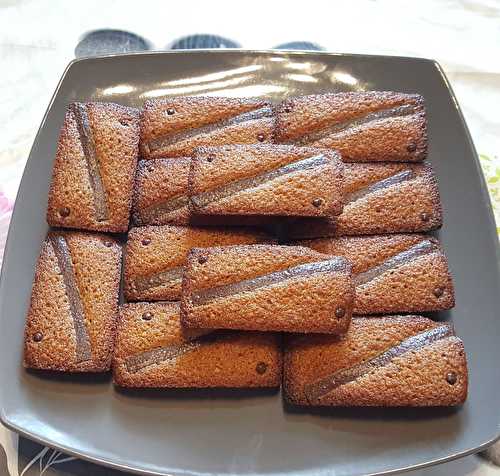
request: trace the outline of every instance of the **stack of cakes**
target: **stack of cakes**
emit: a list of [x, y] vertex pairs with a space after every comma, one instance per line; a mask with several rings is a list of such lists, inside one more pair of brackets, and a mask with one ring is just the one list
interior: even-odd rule
[[[454, 292], [446, 258], [437, 239], [425, 234], [442, 226], [442, 211], [437, 183], [431, 166], [423, 161], [427, 154], [426, 116], [421, 96], [389, 92], [359, 92], [289, 98], [276, 106], [259, 99], [180, 97], [146, 102], [141, 110], [105, 103], [76, 103], [69, 105], [60, 135], [49, 197], [47, 219], [52, 228], [41, 249], [26, 325], [25, 367], [70, 372], [103, 372], [112, 369], [115, 385], [127, 387], [283, 387], [285, 399], [296, 405], [369, 406], [445, 406], [462, 404], [467, 394], [467, 364], [462, 343], [449, 324], [415, 314], [453, 308]], [[118, 305], [121, 282], [125, 304]]]

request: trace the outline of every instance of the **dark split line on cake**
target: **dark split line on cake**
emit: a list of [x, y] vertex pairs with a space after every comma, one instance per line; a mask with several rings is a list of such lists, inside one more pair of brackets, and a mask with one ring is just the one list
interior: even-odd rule
[[76, 358], [78, 364], [92, 359], [90, 340], [88, 334], [85, 324], [85, 317], [84, 310], [79, 290], [77, 286], [73, 263], [66, 239], [60, 235], [51, 235], [50, 240], [53, 250], [56, 256], [59, 268], [63, 278], [65, 290], [75, 331], [76, 346]]
[[327, 164], [329, 160], [322, 155], [320, 155], [293, 163], [255, 177], [244, 179], [234, 182], [215, 190], [206, 192], [189, 197], [185, 195], [180, 195], [158, 203], [136, 212], [138, 222], [143, 223], [152, 221], [159, 218], [164, 214], [171, 213], [180, 209], [188, 205], [190, 200], [194, 203], [195, 207], [200, 208], [212, 202], [221, 200], [230, 196], [233, 194], [249, 188], [254, 188], [276, 178], [296, 171], [307, 170], [314, 167]]
[[325, 138], [341, 134], [366, 124], [380, 120], [407, 116], [415, 114], [419, 111], [416, 106], [412, 104], [406, 104], [396, 107], [383, 109], [346, 121], [328, 126], [324, 128], [304, 135], [298, 138], [288, 141], [288, 143], [299, 145], [307, 145]]
[[209, 134], [219, 129], [255, 120], [272, 117], [274, 116], [274, 111], [270, 104], [256, 109], [212, 123], [202, 126], [178, 132], [169, 133], [157, 138], [151, 140], [143, 145], [147, 153], [155, 152], [163, 147], [169, 146], [181, 141], [188, 140], [200, 135]]
[[128, 357], [125, 362], [128, 371], [134, 373], [153, 365], [158, 365], [169, 360], [175, 359], [188, 352], [195, 350], [202, 344], [196, 341], [186, 342], [179, 345], [170, 345], [148, 351]]
[[429, 240], [424, 240], [408, 249], [389, 258], [382, 263], [372, 268], [357, 274], [353, 277], [353, 281], [356, 287], [368, 283], [387, 271], [409, 263], [418, 258], [440, 250], [437, 244]]
[[211, 330], [209, 330], [204, 333], [186, 341], [181, 343], [168, 345], [154, 349], [130, 356], [125, 359], [125, 364], [129, 372], [134, 373], [153, 365], [159, 365], [165, 362], [173, 360], [187, 353], [198, 349], [204, 344], [215, 341], [217, 333]]
[[341, 258], [334, 258], [330, 260], [303, 264], [283, 270], [234, 283], [206, 289], [194, 292], [191, 297], [191, 301], [194, 306], [206, 305], [214, 300], [256, 290], [265, 287], [277, 284], [292, 279], [316, 274], [337, 272], [346, 270], [346, 261]]
[[187, 195], [180, 195], [162, 202], [152, 205], [144, 209], [137, 212], [137, 217], [141, 223], [144, 222], [150, 222], [160, 217], [164, 214], [171, 213], [189, 205], [189, 199]]
[[442, 325], [419, 334], [407, 338], [397, 345], [366, 361], [334, 373], [304, 387], [304, 392], [307, 399], [311, 404], [320, 403], [321, 398], [325, 397], [332, 391], [341, 386], [354, 381], [375, 370], [386, 366], [391, 363], [394, 359], [403, 355], [408, 352], [419, 350], [435, 342], [455, 335], [451, 325]]
[[330, 163], [331, 159], [322, 154], [314, 156], [291, 163], [270, 171], [265, 172], [259, 175], [231, 182], [219, 188], [198, 194], [190, 197], [191, 202], [196, 209], [201, 209], [211, 203], [219, 201], [229, 197], [234, 194], [245, 190], [255, 188], [275, 179], [293, 173], [313, 169]]
[[136, 290], [141, 292], [146, 291], [150, 289], [165, 285], [181, 282], [182, 279], [183, 267], [176, 267], [165, 271], [146, 276], [140, 276], [134, 279], [134, 286]]
[[94, 138], [88, 115], [87, 106], [81, 103], [72, 103], [71, 107], [76, 123], [87, 167], [91, 187], [93, 195], [93, 199], [96, 217], [97, 221], [101, 222], [109, 219], [109, 212], [107, 202], [105, 189], [100, 171], [99, 161]]
[[413, 170], [408, 169], [400, 172], [394, 175], [374, 183], [368, 186], [346, 195], [346, 205], [352, 203], [361, 199], [368, 195], [372, 194], [378, 191], [383, 190], [392, 186], [400, 184], [407, 181], [413, 180], [416, 176]]

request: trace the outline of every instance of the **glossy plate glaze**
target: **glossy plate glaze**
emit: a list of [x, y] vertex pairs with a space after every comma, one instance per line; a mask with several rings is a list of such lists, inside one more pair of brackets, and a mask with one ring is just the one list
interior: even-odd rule
[[[232, 50], [138, 54], [77, 60], [69, 65], [57, 89], [32, 148], [17, 199], [8, 240], [0, 286], [0, 384], [1, 420], [9, 427], [29, 437], [72, 454], [121, 469], [154, 474], [193, 475], [257, 474], [262, 475], [379, 474], [428, 465], [475, 451], [498, 437], [499, 430], [500, 344], [498, 244], [488, 197], [474, 148], [455, 99], [439, 66], [434, 61], [406, 58], [326, 54], [322, 53], [253, 52]], [[180, 95], [262, 96], [276, 101], [292, 95], [374, 89], [421, 93], [427, 99], [431, 161], [438, 175], [445, 214], [445, 225], [440, 236], [456, 281], [457, 307], [451, 312], [438, 315], [439, 320], [452, 320], [467, 349], [470, 369], [470, 394], [467, 403], [460, 410], [426, 409], [336, 409], [306, 413], [284, 407], [279, 394], [266, 392], [152, 391], [115, 391], [108, 377], [47, 376], [22, 370], [21, 361], [24, 322], [38, 250], [47, 230], [45, 216], [48, 188], [57, 139], [67, 103], [74, 101], [111, 101], [139, 107], [146, 99]]]

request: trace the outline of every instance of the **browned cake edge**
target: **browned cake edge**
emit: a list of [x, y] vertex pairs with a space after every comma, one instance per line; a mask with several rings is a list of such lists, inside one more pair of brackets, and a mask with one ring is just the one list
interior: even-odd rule
[[[58, 156], [62, 147], [63, 135], [67, 128], [69, 119], [72, 114], [72, 106], [80, 103], [70, 103], [66, 109], [64, 120], [59, 132], [57, 146], [48, 195], [48, 205], [46, 215], [46, 220], [50, 227], [63, 227], [68, 229], [93, 231], [98, 233], [107, 232], [115, 233], [126, 232], [128, 228], [130, 220], [130, 213], [132, 206], [132, 200], [134, 185], [134, 180], [130, 180], [130, 188], [127, 199], [128, 218], [126, 223], [112, 223], [109, 219], [107, 223], [97, 222], [84, 224], [80, 223], [76, 224], [65, 222], [57, 218], [57, 213], [53, 206], [54, 198], [60, 193], [55, 188], [53, 182], [57, 171], [64, 168], [64, 163], [60, 163]], [[138, 130], [137, 135], [139, 138], [139, 109], [109, 102], [91, 102], [81, 103], [87, 105], [99, 105], [104, 107], [117, 113], [124, 112], [136, 117]], [[134, 177], [138, 159], [139, 144], [137, 144], [135, 163], [132, 172]]]
[[[302, 391], [294, 391], [301, 386], [297, 384], [295, 369], [292, 369], [292, 355], [297, 345], [308, 340], [308, 338], [323, 337], [293, 334], [287, 334], [284, 339], [283, 372], [283, 379], [282, 384], [284, 401], [289, 405], [301, 407], [320, 406], [336, 406], [331, 403], [315, 405], [309, 401]], [[468, 373], [467, 360], [463, 343], [461, 339], [457, 337], [452, 324], [447, 322], [436, 322], [426, 317], [408, 314], [408, 315], [372, 316], [353, 317], [353, 322], [374, 319], [381, 321], [386, 321], [389, 326], [392, 321], [410, 320], [417, 321], [429, 325], [428, 331], [443, 326], [449, 327], [449, 334], [457, 339], [463, 361], [461, 364], [462, 371], [463, 387], [457, 399], [453, 402], [452, 406], [463, 404], [467, 398], [468, 390]], [[358, 405], [354, 402], [348, 405], [337, 405], [341, 407], [364, 406], [372, 406], [370, 405]], [[393, 407], [402, 406], [388, 401], [384, 406]], [[332, 340], [342, 338], [338, 336], [331, 336]], [[355, 366], [364, 364], [366, 360], [362, 360]], [[421, 402], [418, 406], [430, 406]], [[415, 337], [419, 333], [410, 336]], [[447, 375], [446, 378], [454, 378]], [[402, 342], [408, 339], [402, 339]], [[410, 348], [409, 352], [413, 352]], [[327, 338], [330, 336], [323, 336]]]
[[[323, 259], [321, 254], [317, 252], [318, 256], [318, 261], [311, 260], [303, 264], [306, 265], [317, 264], [334, 259], [339, 262], [337, 271], [342, 272], [348, 276], [350, 285], [349, 294], [346, 302], [342, 302], [337, 308], [338, 314], [336, 320], [331, 323], [323, 322], [321, 326], [315, 325], [313, 331], [310, 325], [302, 328], [298, 325], [291, 329], [286, 328], [282, 326], [269, 325], [256, 327], [254, 324], [246, 325], [242, 324], [234, 325], [225, 325], [224, 328], [237, 330], [248, 331], [281, 332], [304, 332], [336, 334], [340, 334], [344, 332], [348, 329], [353, 313], [353, 309], [355, 300], [355, 294], [354, 285], [352, 281], [352, 269], [349, 261], [341, 257], [335, 257], [324, 255], [327, 259]], [[207, 323], [191, 315], [191, 311], [193, 307], [192, 298], [195, 292], [192, 285], [192, 280], [189, 270], [189, 263], [196, 261], [204, 263], [210, 253], [223, 250], [222, 246], [212, 248], [193, 248], [190, 252], [187, 259], [188, 266], [184, 273], [182, 283], [181, 312], [181, 322], [185, 327], [194, 329], [207, 327]], [[280, 271], [273, 272], [257, 276], [253, 278], [248, 278], [248, 281], [262, 278], [294, 268], [294, 266], [290, 266]], [[235, 249], [240, 248], [243, 252], [246, 247], [265, 247], [268, 245], [237, 245], [230, 248]], [[246, 280], [232, 282], [227, 287], [244, 283]], [[302, 248], [305, 252], [309, 251], [316, 253], [312, 250], [302, 247], [294, 247], [297, 248]]]
[[[155, 310], [164, 306], [174, 306], [178, 307], [178, 303], [160, 302], [152, 303], [139, 302], [121, 305], [120, 310], [117, 343], [113, 360], [113, 381], [116, 386], [130, 388], [170, 388], [174, 389], [219, 388], [230, 389], [243, 388], [252, 389], [275, 388], [281, 386], [282, 356], [281, 335], [274, 333], [246, 332], [232, 331], [213, 331], [207, 330], [193, 331], [185, 330], [186, 339], [183, 343], [168, 345], [164, 347], [154, 347], [139, 354], [127, 352], [127, 348], [120, 341], [120, 333], [128, 331], [128, 322], [132, 317], [132, 313], [142, 314], [143, 325], [150, 325], [155, 318]], [[256, 381], [252, 378], [248, 380], [248, 375], [238, 383], [234, 381], [225, 385], [216, 384], [214, 380], [210, 381], [210, 374], [204, 382], [197, 385], [182, 380], [182, 375], [185, 369], [171, 369], [172, 373], [171, 378], [165, 378], [164, 371], [157, 366], [163, 364], [163, 360], [156, 361], [156, 356], [147, 357], [157, 362], [145, 368], [142, 363], [142, 355], [146, 356], [157, 351], [163, 352], [167, 358], [193, 351], [201, 350], [205, 347], [224, 345], [232, 342], [236, 347], [241, 343], [272, 344], [269, 353], [267, 363], [256, 361], [255, 373], [259, 376]], [[137, 369], [127, 370], [127, 359], [131, 365], [138, 365]], [[248, 359], [256, 358], [250, 351]], [[143, 335], [148, 335], [146, 330]]]
[[[25, 325], [24, 336], [23, 359], [23, 367], [27, 369], [74, 373], [100, 373], [109, 371], [111, 366], [113, 351], [111, 350], [105, 359], [94, 359], [74, 364], [67, 362], [67, 364], [62, 366], [43, 366], [37, 363], [34, 356], [27, 347], [27, 343], [30, 338], [27, 334], [30, 315], [31, 303], [28, 308]], [[100, 238], [105, 242], [112, 245], [108, 247], [118, 248], [120, 252], [119, 255], [120, 268], [123, 257], [123, 251], [120, 243], [111, 236], [100, 233], [93, 233], [62, 230], [64, 231], [51, 231], [41, 245], [40, 253], [35, 268], [35, 274], [33, 280], [33, 285], [44, 278], [39, 274], [39, 261], [49, 245], [49, 240], [51, 236], [78, 236], [82, 237], [89, 236]], [[117, 298], [116, 305], [116, 314], [114, 318], [110, 323], [111, 333], [113, 344], [117, 333], [118, 303], [118, 299], [120, 288], [120, 274], [113, 274], [113, 283]], [[30, 297], [30, 303], [38, 297], [32, 293]]]
[[[370, 96], [375, 97], [380, 96], [384, 96], [388, 98], [398, 98], [411, 100], [415, 106], [415, 112], [417, 125], [421, 132], [417, 144], [412, 144], [412, 148], [407, 150], [409, 155], [405, 161], [412, 162], [422, 162], [427, 156], [428, 146], [427, 117], [424, 97], [419, 94], [412, 94], [390, 91], [367, 91], [365, 92], [350, 92], [328, 93], [299, 96], [289, 98], [281, 102], [276, 108], [276, 130], [275, 135], [277, 143], [287, 143], [300, 138], [302, 134], [290, 134], [288, 125], [283, 122], [282, 118], [292, 111], [296, 103], [308, 104], [306, 102], [313, 102], [325, 100], [336, 96], [340, 97], [357, 96], [362, 97]], [[361, 162], [364, 160], [345, 160], [352, 163]], [[370, 162], [377, 162], [384, 159], [370, 160]]]

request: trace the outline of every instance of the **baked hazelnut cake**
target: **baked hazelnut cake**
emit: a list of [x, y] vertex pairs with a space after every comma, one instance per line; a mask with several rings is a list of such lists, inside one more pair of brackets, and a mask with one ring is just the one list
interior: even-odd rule
[[191, 158], [185, 157], [171, 158], [139, 161], [136, 175], [132, 214], [132, 221], [136, 226], [153, 225], [189, 225], [191, 216], [189, 208], [188, 187], [188, 180], [191, 163]]
[[101, 372], [110, 370], [116, 327], [121, 264], [121, 245], [110, 236], [78, 232], [51, 232], [43, 243], [36, 268], [30, 305], [28, 312], [25, 332], [24, 365], [29, 368], [70, 372]]
[[279, 334], [270, 333], [184, 329], [180, 322], [179, 303], [160, 302], [158, 303], [136, 303], [126, 304], [121, 307], [118, 331], [113, 363], [113, 378], [116, 385], [126, 387], [159, 387], [182, 388], [227, 387], [232, 388], [279, 387], [281, 380], [281, 355]]
[[450, 406], [462, 404], [466, 400], [468, 380], [466, 359], [462, 342], [455, 334], [451, 324], [435, 322], [427, 318], [418, 316], [391, 316], [384, 317], [354, 318], [348, 331], [342, 336], [316, 335], [290, 335], [285, 338], [284, 363], [284, 390], [286, 400], [292, 404], [310, 406]]
[[110, 232], [125, 232], [128, 228], [139, 142], [139, 110], [110, 103], [91, 103], [73, 103], [69, 105], [59, 137], [48, 201], [47, 220], [50, 226]]
[[183, 269], [186, 258], [190, 250], [195, 247], [199, 248], [245, 244], [252, 244], [270, 242], [270, 237], [260, 232], [236, 228], [230, 229], [183, 227], [165, 225], [167, 226], [149, 226], [132, 228], [129, 233], [124, 258], [124, 292], [126, 299], [130, 301], [149, 300], [160, 300], [173, 301], [180, 300]]
[[272, 142], [275, 129], [275, 115], [273, 106], [269, 102], [258, 99], [249, 99], [197, 96], [199, 97], [178, 97], [146, 101], [142, 111], [140, 124], [142, 157], [146, 159], [165, 157], [176, 157], [191, 156], [197, 146], [213, 146], [229, 144], [247, 144]]
[[328, 148], [337, 150], [347, 162], [397, 161], [420, 161], [426, 158], [427, 150], [427, 138], [425, 109], [422, 96], [415, 94], [369, 91], [312, 95], [291, 98], [284, 101], [277, 107], [277, 116], [276, 139], [278, 143], [287, 143], [296, 145]]
[[442, 224], [442, 210], [437, 182], [431, 166], [427, 164], [389, 163], [365, 164], [344, 164], [344, 208], [339, 216], [314, 220], [307, 218], [288, 219], [281, 222], [281, 231], [284, 239], [296, 239], [335, 236], [414, 232], [424, 232], [440, 228]]
[[190, 206], [195, 213], [213, 215], [269, 215], [292, 216], [337, 216], [343, 209], [343, 165], [338, 154], [333, 151], [276, 145], [240, 146], [231, 145], [217, 148], [213, 147], [198, 148], [194, 152], [189, 179]]
[[189, 254], [183, 278], [181, 307], [182, 323], [189, 328], [216, 328], [269, 331], [342, 333], [347, 329], [351, 318], [354, 295], [354, 288], [351, 277], [351, 266], [345, 258], [327, 256], [304, 247], [263, 245], [237, 246], [202, 249], [194, 247]]
[[332, 238], [299, 241], [297, 244], [308, 246], [322, 253], [345, 257], [353, 266], [353, 280], [356, 287], [356, 296], [354, 306], [354, 314], [376, 314], [398, 312], [416, 312], [437, 311], [451, 309], [455, 304], [453, 285], [446, 258], [437, 239], [425, 235], [413, 234], [412, 234]]
[[[146, 101], [141, 110], [110, 103], [76, 102], [69, 105], [61, 128], [48, 200], [47, 221], [51, 227], [37, 262], [25, 330], [24, 363], [26, 368], [64, 372], [112, 372], [115, 386], [137, 388], [276, 388], [283, 384], [285, 400], [301, 406], [457, 406], [467, 399], [467, 364], [462, 341], [456, 336], [452, 325], [415, 314], [449, 310], [455, 305], [455, 292], [447, 258], [437, 238], [426, 234], [443, 226], [443, 214], [437, 179], [427, 158], [427, 121], [423, 97], [417, 94], [372, 91], [324, 94], [286, 98], [278, 105], [259, 98], [169, 97]], [[125, 243], [123, 274], [121, 243]]]

